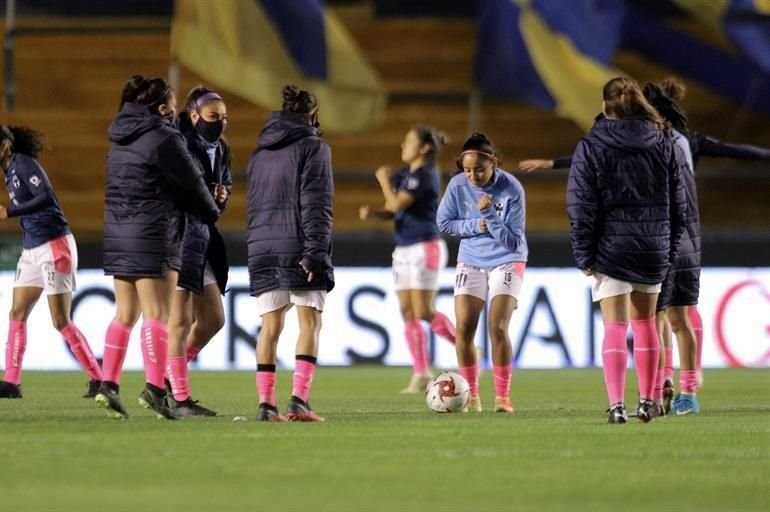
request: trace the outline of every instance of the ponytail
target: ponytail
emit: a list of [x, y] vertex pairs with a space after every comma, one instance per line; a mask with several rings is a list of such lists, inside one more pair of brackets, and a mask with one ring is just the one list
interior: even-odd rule
[[686, 135], [687, 133], [687, 116], [678, 104], [662, 90], [657, 85], [648, 82], [644, 87], [643, 93], [645, 97], [649, 102], [666, 121], [676, 130]]
[[137, 103], [151, 107], [151, 110], [156, 110], [159, 105], [169, 102], [172, 94], [173, 90], [166, 80], [159, 78], [147, 78], [142, 75], [137, 74], [132, 76], [124, 85], [121, 94], [121, 100], [120, 109], [127, 102]]
[[425, 155], [428, 160], [435, 161], [437, 155], [448, 141], [448, 137], [443, 133], [429, 126], [418, 124], [411, 129], [415, 132], [421, 145], [427, 145], [429, 148], [429, 152]]
[[644, 119], [653, 123], [661, 129], [666, 129], [668, 125], [661, 115], [652, 107], [645, 97], [636, 81], [625, 77], [618, 77], [609, 81], [603, 88], [603, 97], [605, 104], [606, 113], [610, 116], [622, 119], [628, 117], [636, 117]]

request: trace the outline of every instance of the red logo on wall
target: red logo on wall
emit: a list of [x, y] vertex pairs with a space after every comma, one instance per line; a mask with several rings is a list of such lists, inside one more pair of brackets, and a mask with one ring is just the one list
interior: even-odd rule
[[[737, 355], [738, 349], [755, 344], [763, 344], [766, 348], [770, 343], [770, 298], [770, 293], [759, 280], [750, 279], [736, 283], [728, 289], [718, 303], [715, 319], [715, 327], [716, 339], [718, 347], [728, 365], [732, 367], [765, 367], [770, 365], [770, 349], [768, 349], [753, 362]], [[730, 315], [741, 315], [740, 319], [747, 327], [748, 332], [751, 326], [762, 325], [762, 335], [758, 336], [753, 333], [749, 336], [738, 334], [727, 328], [729, 310]], [[755, 311], [759, 304], [764, 305], [765, 309], [758, 317]], [[747, 350], [741, 350], [744, 354]]]

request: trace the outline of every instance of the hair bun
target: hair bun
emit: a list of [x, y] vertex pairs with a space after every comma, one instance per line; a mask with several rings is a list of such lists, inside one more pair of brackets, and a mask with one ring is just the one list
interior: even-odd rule
[[283, 102], [286, 103], [293, 103], [297, 101], [299, 97], [301, 92], [297, 85], [289, 84], [284, 87], [282, 92]]

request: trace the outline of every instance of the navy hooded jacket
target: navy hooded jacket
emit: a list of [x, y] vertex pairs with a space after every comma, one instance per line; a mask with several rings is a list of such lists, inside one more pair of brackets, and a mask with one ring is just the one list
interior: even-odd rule
[[166, 267], [176, 270], [180, 269], [181, 246], [184, 230], [185, 211], [196, 214], [205, 222], [215, 222], [219, 211], [203, 180], [201, 172], [188, 152], [183, 136], [165, 120], [149, 111], [146, 105], [125, 103], [109, 128], [109, 137], [112, 145], [108, 153], [104, 213], [104, 270], [106, 275], [144, 277], [163, 277]]
[[[187, 218], [182, 254], [182, 262], [178, 285], [183, 288], [198, 294], [202, 294], [205, 265], [208, 260], [216, 279], [220, 292], [224, 294], [227, 284], [229, 268], [224, 240], [215, 223], [206, 224], [195, 215], [189, 214]], [[208, 188], [213, 192], [215, 186], [220, 184], [225, 186], [229, 194], [232, 189], [232, 179], [230, 171], [230, 150], [228, 145], [220, 141], [217, 145], [214, 166], [212, 167], [211, 160], [200, 138], [187, 117], [180, 116], [180, 128], [186, 140], [189, 152], [200, 168]], [[227, 202], [218, 205], [220, 212], [224, 211]]]
[[652, 123], [641, 119], [627, 118], [622, 120], [600, 119], [579, 143], [573, 155], [567, 190], [567, 208], [570, 221], [570, 235], [573, 254], [578, 268], [594, 270], [620, 280], [648, 284], [657, 284], [663, 281], [669, 267], [675, 260], [679, 242], [686, 224], [686, 198], [681, 173], [688, 171], [684, 155], [675, 148], [670, 137]]
[[[310, 125], [306, 114], [273, 112], [259, 135], [259, 148], [252, 154], [247, 171], [248, 264], [250, 279], [250, 293], [255, 296], [270, 290], [331, 290], [334, 285], [333, 267], [331, 263], [334, 190], [330, 147], [320, 138], [318, 130]], [[300, 261], [313, 272], [315, 278], [309, 283]]]

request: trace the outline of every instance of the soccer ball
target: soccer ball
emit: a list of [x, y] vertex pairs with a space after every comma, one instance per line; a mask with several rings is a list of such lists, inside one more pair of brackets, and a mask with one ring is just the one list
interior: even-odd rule
[[437, 413], [462, 412], [466, 407], [470, 399], [470, 388], [468, 382], [460, 375], [454, 372], [442, 372], [431, 380], [427, 386], [425, 395], [428, 408]]

